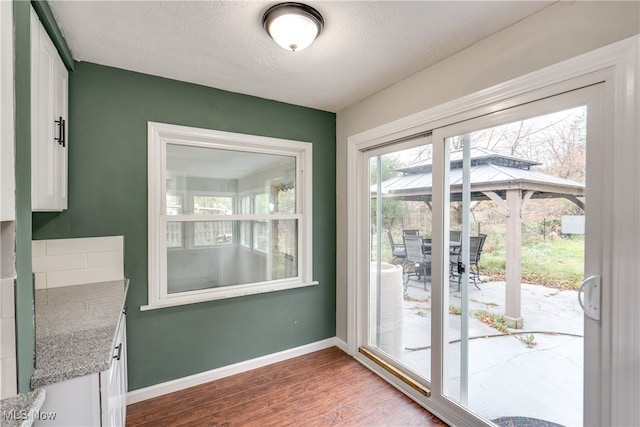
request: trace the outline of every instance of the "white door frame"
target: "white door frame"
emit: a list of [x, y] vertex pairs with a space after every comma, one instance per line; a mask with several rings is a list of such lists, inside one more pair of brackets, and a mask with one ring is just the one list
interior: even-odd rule
[[471, 425], [473, 418], [449, 409], [430, 399], [424, 399], [376, 368], [356, 351], [365, 338], [356, 326], [363, 298], [359, 293], [360, 283], [366, 283], [368, 271], [358, 267], [363, 254], [357, 249], [362, 247], [358, 230], [359, 218], [364, 216], [357, 198], [357, 189], [362, 175], [361, 151], [447, 125], [603, 81], [606, 83], [605, 108], [612, 112], [612, 125], [603, 131], [611, 137], [611, 172], [609, 181], [601, 183], [611, 208], [600, 220], [604, 235], [609, 237], [602, 242], [603, 261], [601, 282], [610, 284], [609, 291], [603, 295], [601, 333], [600, 369], [602, 373], [599, 399], [584, 403], [591, 405], [589, 418], [601, 425], [640, 425], [640, 408], [636, 405], [640, 398], [640, 336], [636, 329], [640, 322], [640, 287], [637, 282], [640, 275], [640, 195], [640, 174], [637, 169], [640, 164], [640, 126], [637, 119], [640, 115], [640, 36], [635, 36], [464, 97], [358, 134], [348, 138], [348, 160], [347, 191], [348, 195], [347, 252], [348, 301], [347, 349], [349, 353], [369, 366], [435, 414], [456, 425]]

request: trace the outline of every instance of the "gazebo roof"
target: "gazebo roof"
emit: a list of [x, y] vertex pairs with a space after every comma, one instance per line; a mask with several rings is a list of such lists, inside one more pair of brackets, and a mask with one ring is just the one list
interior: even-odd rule
[[[486, 164], [491, 164], [513, 168], [524, 169], [528, 170], [533, 166], [541, 165], [540, 162], [533, 161], [497, 153], [483, 148], [473, 148], [470, 150], [471, 158], [471, 166]], [[396, 169], [397, 172], [412, 173], [427, 173], [432, 171], [432, 158], [425, 159], [408, 166]], [[451, 151], [449, 156], [450, 162], [450, 170], [462, 168], [463, 154], [462, 150]]]
[[[572, 197], [584, 197], [584, 184], [579, 182], [532, 170], [532, 166], [540, 165], [542, 163], [500, 154], [481, 148], [473, 148], [471, 152], [470, 183], [472, 200], [489, 200], [485, 192], [494, 192], [503, 197], [506, 190], [513, 189], [520, 189], [524, 191], [532, 191], [532, 198]], [[430, 201], [432, 190], [432, 160], [428, 159], [395, 170], [404, 174], [382, 182], [382, 197], [387, 198]], [[462, 190], [463, 171], [462, 166], [462, 150], [450, 152], [450, 169], [451, 201], [459, 200]], [[371, 190], [372, 197], [376, 197], [376, 186], [372, 185]]]

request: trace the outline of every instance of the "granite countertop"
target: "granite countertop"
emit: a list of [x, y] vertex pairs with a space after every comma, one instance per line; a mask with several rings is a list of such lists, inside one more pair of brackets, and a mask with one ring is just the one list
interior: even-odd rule
[[11, 398], [4, 399], [0, 401], [0, 409], [1, 413], [0, 424], [3, 427], [27, 427], [32, 425], [45, 399], [45, 390], [39, 389], [28, 393], [20, 394]]
[[116, 333], [123, 309], [129, 280], [125, 280], [37, 290], [35, 296], [36, 366], [30, 385], [35, 388], [107, 370], [111, 364], [115, 343]]

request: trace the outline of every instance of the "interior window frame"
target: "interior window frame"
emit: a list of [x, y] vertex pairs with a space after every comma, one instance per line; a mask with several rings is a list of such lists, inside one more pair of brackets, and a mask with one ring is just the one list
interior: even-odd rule
[[[315, 285], [319, 282], [313, 281], [312, 260], [312, 143], [305, 142], [203, 129], [152, 122], [148, 122], [148, 204], [149, 258], [148, 303], [141, 310], [154, 309], [254, 294], [264, 293]], [[293, 219], [298, 221], [298, 232], [297, 275], [292, 278], [272, 280], [191, 291], [169, 293], [167, 275], [167, 222], [176, 221], [184, 223], [205, 220], [210, 221], [234, 221], [234, 228], [243, 221]], [[240, 212], [230, 215], [166, 215], [167, 166], [166, 149], [168, 144], [174, 144], [207, 148], [295, 157], [296, 212], [282, 214], [269, 212], [265, 214], [244, 213]], [[239, 229], [234, 234], [233, 245], [246, 250], [246, 246], [240, 244]], [[247, 193], [238, 191], [234, 196], [234, 208]]]

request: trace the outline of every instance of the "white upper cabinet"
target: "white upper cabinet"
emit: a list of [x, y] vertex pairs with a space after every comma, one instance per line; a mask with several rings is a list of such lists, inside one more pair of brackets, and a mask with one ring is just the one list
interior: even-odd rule
[[67, 163], [68, 153], [67, 133], [68, 103], [68, 72], [55, 47], [33, 9], [31, 9], [31, 145], [32, 211], [61, 211], [67, 209]]

